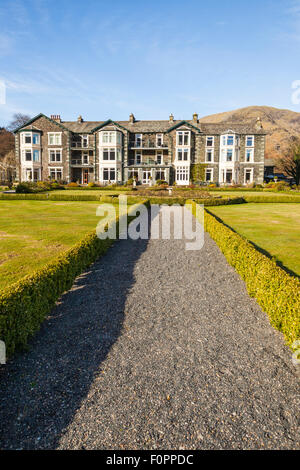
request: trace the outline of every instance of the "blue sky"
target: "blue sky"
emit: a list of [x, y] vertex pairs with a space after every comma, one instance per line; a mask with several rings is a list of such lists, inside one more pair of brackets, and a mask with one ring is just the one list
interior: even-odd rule
[[130, 112], [134, 113], [137, 119], [166, 119], [171, 111], [176, 118], [191, 118], [192, 112], [198, 112], [200, 116], [251, 105], [267, 105], [300, 111], [300, 105], [291, 104], [292, 82], [300, 79], [299, 49], [300, 45], [300, 0], [252, 0], [208, 1], [196, 0], [107, 1], [97, 0], [0, 0], [0, 79], [6, 85], [6, 104], [0, 104], [0, 125], [6, 125], [16, 111], [34, 116], [40, 112], [47, 114], [61, 114], [63, 120], [75, 120], [80, 113], [86, 120], [127, 119]]

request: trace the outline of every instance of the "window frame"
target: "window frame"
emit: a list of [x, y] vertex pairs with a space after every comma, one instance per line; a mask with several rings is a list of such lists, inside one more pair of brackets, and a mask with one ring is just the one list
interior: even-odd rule
[[[254, 144], [255, 140], [254, 135], [246, 135], [245, 142], [245, 148], [253, 148], [254, 146]], [[252, 145], [248, 145], [247, 140], [251, 138], [252, 140]]]
[[[215, 140], [214, 136], [206, 136], [206, 147], [210, 148], [214, 148], [214, 140]], [[209, 140], [207, 139], [211, 139], [210, 142], [212, 142], [211, 145], [208, 144]]]
[[[244, 182], [245, 186], [246, 184], [251, 184], [253, 182], [254, 174], [254, 168], [244, 168]], [[249, 172], [250, 170], [251, 178], [250, 176], [250, 181], [247, 183], [246, 180], [246, 173]]]
[[[52, 179], [51, 176], [51, 172], [53, 172], [54, 170], [55, 176], [54, 180], [62, 180], [63, 178], [63, 168], [62, 166], [60, 167], [50, 167], [48, 168], [49, 172], [49, 178]], [[61, 172], [61, 178], [57, 178], [57, 173], [58, 171]]]
[[[61, 146], [62, 144], [62, 132], [48, 132], [48, 146], [51, 145], [57, 145]], [[54, 140], [55, 142], [53, 143], [50, 142], [51, 138], [51, 136], [54, 136]], [[56, 142], [56, 138], [58, 135], [59, 139], [59, 142]]]
[[[213, 182], [213, 177], [214, 169], [212, 168], [206, 168], [205, 171], [205, 182], [208, 183]], [[210, 174], [210, 178], [208, 181], [207, 176], [208, 172]]]
[[[48, 159], [49, 163], [62, 163], [62, 149], [60, 148], [49, 148], [48, 151]], [[55, 159], [53, 162], [51, 159], [51, 152], [55, 152]], [[60, 160], [57, 160], [57, 152], [61, 153], [60, 154]]]
[[[253, 163], [254, 161], [254, 148], [252, 147], [246, 147], [245, 152], [245, 162], [248, 163]], [[250, 152], [251, 156], [250, 154], [250, 158], [248, 161], [247, 157], [247, 153]]]
[[[214, 161], [214, 149], [213, 147], [209, 147], [205, 149], [205, 162], [208, 163], [213, 163]], [[211, 153], [211, 159], [210, 161], [207, 157], [208, 153]]]
[[[176, 131], [176, 146], [183, 147], [188, 147], [190, 146], [191, 136], [191, 131]], [[182, 143], [179, 142], [179, 137], [181, 137], [182, 135]], [[185, 136], [187, 136], [187, 144], [185, 141]]]

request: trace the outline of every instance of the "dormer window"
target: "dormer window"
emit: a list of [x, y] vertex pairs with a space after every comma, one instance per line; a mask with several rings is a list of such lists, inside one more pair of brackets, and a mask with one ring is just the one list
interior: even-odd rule
[[189, 146], [190, 144], [190, 132], [188, 131], [177, 131], [177, 145], [180, 146]]

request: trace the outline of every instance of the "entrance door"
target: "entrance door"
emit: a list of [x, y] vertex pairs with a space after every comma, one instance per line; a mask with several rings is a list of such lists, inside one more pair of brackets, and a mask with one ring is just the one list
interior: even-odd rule
[[80, 168], [73, 168], [72, 171], [72, 176], [71, 178], [72, 182], [76, 182], [80, 184], [83, 182], [81, 181], [82, 175], [82, 169]]
[[83, 184], [88, 184], [88, 169], [84, 169], [83, 172]]
[[143, 170], [142, 184], [149, 184], [151, 173], [151, 171], [149, 170]]

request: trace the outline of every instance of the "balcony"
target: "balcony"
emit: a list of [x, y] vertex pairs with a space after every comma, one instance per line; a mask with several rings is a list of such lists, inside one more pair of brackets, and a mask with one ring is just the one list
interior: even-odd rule
[[71, 144], [71, 148], [80, 149], [85, 149], [94, 148], [94, 142], [78, 141], [72, 141]]
[[145, 158], [141, 161], [139, 162], [132, 160], [134, 159], [129, 159], [128, 164], [130, 166], [169, 166], [171, 165], [171, 161], [167, 160], [162, 160], [161, 162], [157, 162], [156, 160], [149, 158]]
[[71, 161], [71, 166], [80, 166], [90, 167], [94, 166], [91, 162], [87, 161], [85, 161], [81, 158], [72, 158]]
[[132, 149], [136, 150], [140, 149], [162, 150], [166, 150], [168, 149], [168, 145], [163, 143], [161, 144], [154, 142], [150, 140], [146, 140], [144, 141], [135, 141], [129, 142], [129, 147]]

